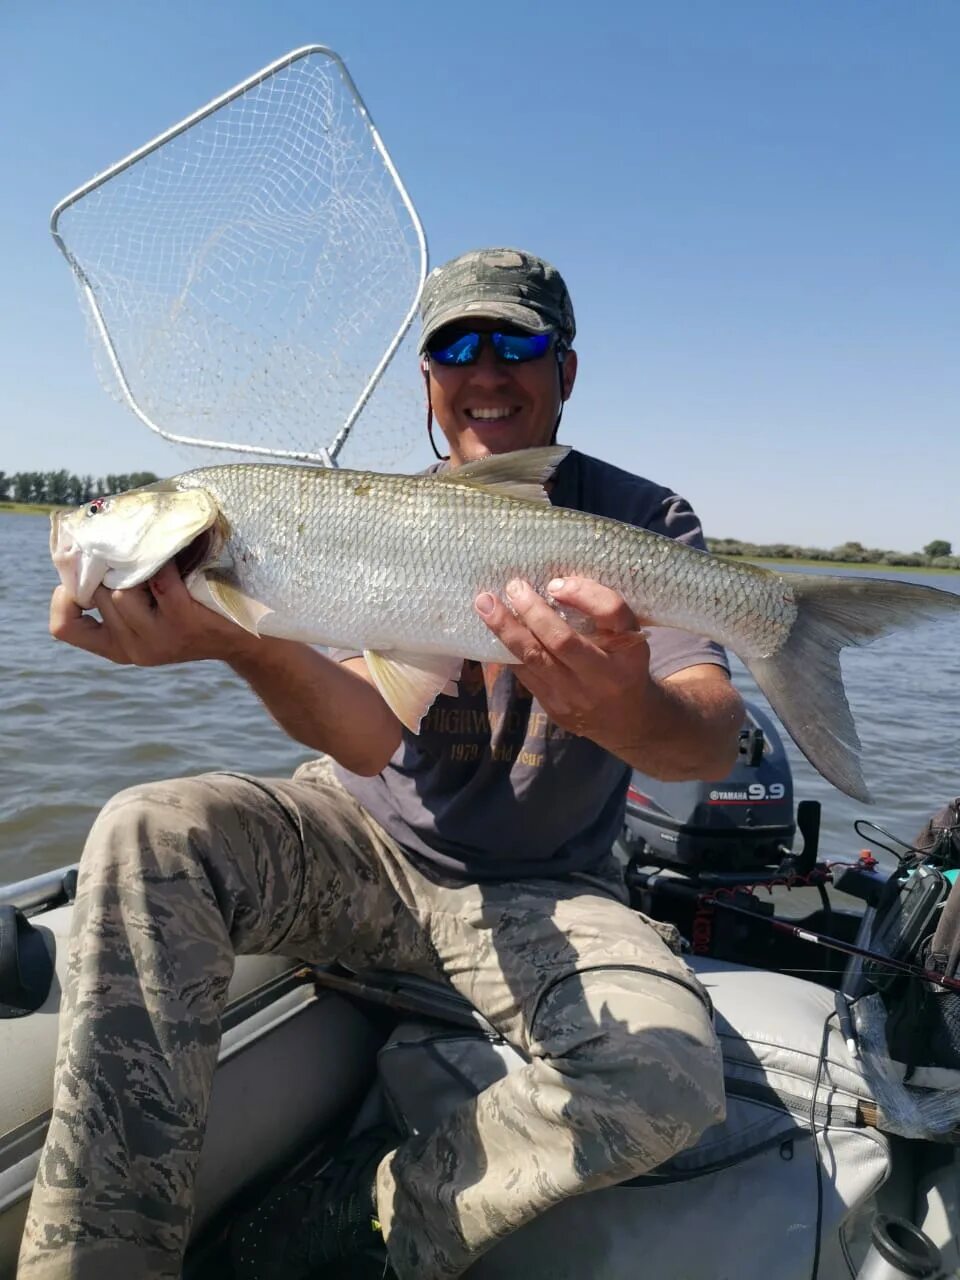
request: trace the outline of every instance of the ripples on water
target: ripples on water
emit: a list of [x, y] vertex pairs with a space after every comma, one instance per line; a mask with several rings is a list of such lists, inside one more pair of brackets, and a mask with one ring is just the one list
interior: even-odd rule
[[[49, 557], [47, 518], [0, 514], [0, 688], [3, 692], [3, 739], [0, 751], [0, 882], [13, 880], [77, 860], [88, 827], [103, 803], [122, 787], [164, 776], [181, 776], [211, 769], [229, 769], [279, 775], [288, 774], [309, 754], [276, 727], [244, 684], [219, 664], [207, 663], [148, 670], [116, 667], [50, 639], [47, 632], [47, 603], [56, 579]], [[819, 799], [823, 807], [822, 851], [829, 857], [854, 855], [863, 843], [852, 830], [854, 818], [866, 816], [910, 840], [930, 814], [960, 790], [960, 625], [947, 623], [890, 637], [865, 650], [846, 651], [843, 662], [845, 681], [863, 742], [865, 773], [877, 802], [871, 808], [848, 799], [818, 776], [787, 739], [797, 798]], [[747, 697], [759, 697], [749, 674], [734, 660], [734, 679]], [[960, 585], [957, 575], [926, 575], [916, 580], [954, 590]]]
[[49, 557], [47, 517], [0, 514], [0, 688], [3, 692], [3, 742], [0, 751], [0, 883], [77, 861], [86, 832], [104, 801], [124, 787], [149, 780], [221, 768], [287, 776], [310, 753], [279, 730], [244, 683], [219, 663], [199, 663], [147, 670], [116, 666], [52, 640], [47, 633], [48, 602], [57, 578]]

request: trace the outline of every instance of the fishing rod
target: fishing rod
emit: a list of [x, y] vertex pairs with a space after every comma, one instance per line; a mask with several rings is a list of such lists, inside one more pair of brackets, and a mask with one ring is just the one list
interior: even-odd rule
[[794, 924], [776, 917], [766, 916], [748, 908], [736, 905], [715, 894], [706, 897], [716, 907], [746, 916], [755, 921], [762, 921], [777, 931], [805, 942], [812, 943], [885, 966], [901, 975], [919, 978], [950, 991], [960, 992], [960, 979], [946, 977], [906, 961], [902, 961]]

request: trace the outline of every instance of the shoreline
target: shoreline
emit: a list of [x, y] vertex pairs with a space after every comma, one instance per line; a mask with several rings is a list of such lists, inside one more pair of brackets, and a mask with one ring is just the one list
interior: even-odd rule
[[56, 504], [46, 504], [24, 503], [0, 500], [0, 514], [5, 513], [20, 515], [48, 515], [54, 511], [69, 508]]
[[751, 556], [730, 556], [719, 553], [712, 553], [729, 563], [743, 562], [765, 566], [779, 566], [805, 568], [815, 568], [828, 572], [833, 568], [850, 569], [871, 573], [946, 574], [960, 573], [960, 569], [944, 567], [929, 566], [899, 565], [876, 562], [861, 563], [857, 561], [823, 560], [781, 558]]

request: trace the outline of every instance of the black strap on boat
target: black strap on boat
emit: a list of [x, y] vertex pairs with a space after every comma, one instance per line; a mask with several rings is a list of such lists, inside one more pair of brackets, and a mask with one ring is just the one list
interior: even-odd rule
[[50, 990], [54, 973], [54, 964], [42, 934], [18, 908], [0, 905], [0, 1018], [17, 1018], [33, 1012], [43, 1004]]

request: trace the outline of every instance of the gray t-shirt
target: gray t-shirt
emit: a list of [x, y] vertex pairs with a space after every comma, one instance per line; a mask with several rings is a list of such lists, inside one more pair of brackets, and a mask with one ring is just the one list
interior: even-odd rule
[[[465, 663], [456, 696], [439, 696], [416, 735], [404, 729], [401, 743], [385, 770], [372, 778], [336, 769], [345, 787], [411, 856], [470, 880], [552, 877], [589, 868], [608, 854], [622, 823], [630, 767], [599, 746], [553, 724], [507, 666], [496, 670], [488, 692], [480, 663]], [[556, 470], [550, 495], [552, 504], [612, 518], [704, 547], [699, 521], [686, 501], [665, 488], [572, 450]], [[650, 629], [651, 674], [659, 679], [696, 664], [711, 663], [728, 669], [723, 649], [707, 640], [670, 628]], [[356, 654], [339, 650], [331, 656], [342, 660]]]

